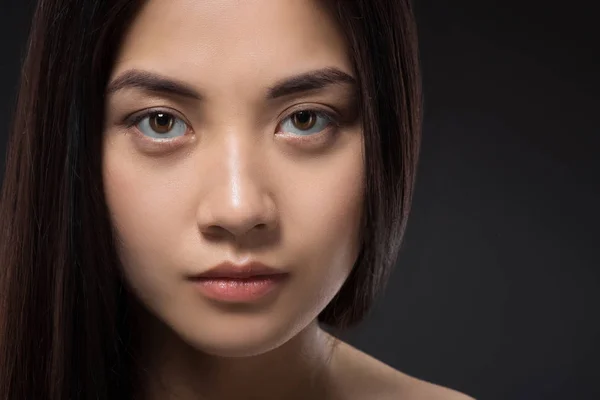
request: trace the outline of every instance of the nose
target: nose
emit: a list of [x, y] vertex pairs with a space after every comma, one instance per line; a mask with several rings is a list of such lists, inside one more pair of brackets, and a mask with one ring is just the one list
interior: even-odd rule
[[202, 233], [212, 236], [230, 235], [237, 239], [256, 231], [272, 231], [277, 225], [277, 212], [274, 200], [268, 188], [268, 183], [264, 173], [265, 165], [257, 149], [251, 144], [245, 144], [239, 140], [231, 139], [225, 143], [225, 151], [219, 151], [215, 147], [211, 149], [210, 165], [201, 185], [205, 185], [197, 213], [197, 221], [198, 227]]

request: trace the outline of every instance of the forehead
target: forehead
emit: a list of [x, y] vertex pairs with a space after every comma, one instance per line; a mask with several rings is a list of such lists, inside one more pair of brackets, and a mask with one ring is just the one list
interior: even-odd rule
[[193, 83], [198, 82], [204, 89], [214, 84], [237, 86], [250, 82], [271, 82], [275, 79], [327, 66], [337, 67], [348, 74], [352, 73], [345, 37], [322, 0], [150, 0], [145, 4], [131, 24], [126, 34], [112, 76], [131, 68], [140, 68], [170, 74]]

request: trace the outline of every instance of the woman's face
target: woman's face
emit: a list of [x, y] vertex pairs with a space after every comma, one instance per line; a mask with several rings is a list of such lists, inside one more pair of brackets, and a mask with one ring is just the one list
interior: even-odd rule
[[[313, 321], [335, 295], [347, 277], [358, 255], [364, 183], [363, 141], [354, 74], [343, 34], [320, 1], [302, 0], [273, 1], [269, 0], [150, 0], [130, 26], [122, 44], [107, 90], [103, 156], [103, 174], [107, 202], [117, 237], [117, 249], [129, 284], [146, 308], [186, 342], [210, 354], [237, 356], [260, 354], [284, 343]], [[191, 277], [226, 261], [238, 264], [257, 261], [288, 274], [265, 296], [242, 300], [210, 298]]]

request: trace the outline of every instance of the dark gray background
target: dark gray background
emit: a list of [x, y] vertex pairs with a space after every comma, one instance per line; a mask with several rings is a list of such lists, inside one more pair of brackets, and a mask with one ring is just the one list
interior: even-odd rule
[[[406, 373], [464, 391], [480, 399], [600, 399], [599, 347], [600, 259], [598, 253], [600, 196], [598, 82], [599, 63], [593, 2], [499, 1], [417, 0], [426, 101], [423, 147], [414, 207], [403, 249], [387, 292], [363, 326], [349, 333], [349, 342]], [[0, 42], [2, 47], [0, 86], [1, 155], [5, 150], [5, 142], [33, 1], [1, 0]]]

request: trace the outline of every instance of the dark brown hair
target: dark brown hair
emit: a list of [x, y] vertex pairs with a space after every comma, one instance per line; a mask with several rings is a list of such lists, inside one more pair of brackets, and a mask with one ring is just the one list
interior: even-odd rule
[[[101, 151], [105, 88], [125, 28], [144, 2], [136, 0], [39, 0], [34, 16], [23, 68], [15, 117], [9, 143], [0, 208], [0, 398], [47, 400], [84, 399], [105, 400], [132, 397], [135, 371], [133, 356], [136, 331], [127, 292], [121, 276], [101, 180]], [[409, 212], [420, 140], [421, 94], [415, 22], [409, 0], [332, 0], [328, 3], [347, 36], [360, 87], [365, 138], [366, 185], [362, 249], [354, 269], [340, 291], [319, 316], [319, 321], [335, 328], [347, 328], [363, 320], [378, 292], [382, 290], [398, 252]]]

